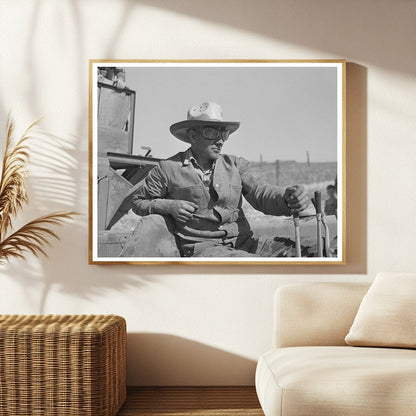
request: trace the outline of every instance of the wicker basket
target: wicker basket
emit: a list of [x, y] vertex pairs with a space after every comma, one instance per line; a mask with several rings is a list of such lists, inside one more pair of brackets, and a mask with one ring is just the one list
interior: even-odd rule
[[0, 315], [0, 415], [15, 416], [56, 416], [60, 415], [77, 416], [114, 416], [118, 411], [126, 399], [126, 323], [122, 317], [111, 315], [50, 315], [40, 316]]

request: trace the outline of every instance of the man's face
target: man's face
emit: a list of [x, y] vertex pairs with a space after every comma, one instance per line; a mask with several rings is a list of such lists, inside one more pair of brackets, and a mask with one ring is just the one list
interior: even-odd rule
[[[190, 132], [190, 138], [192, 150], [195, 156], [203, 160], [216, 160], [221, 153], [223, 145], [228, 138], [228, 132], [219, 130], [218, 138], [214, 138], [217, 134], [208, 130], [207, 132], [205, 128], [197, 129]], [[209, 139], [205, 137], [207, 136], [214, 137]], [[208, 134], [213, 133], [215, 134]]]

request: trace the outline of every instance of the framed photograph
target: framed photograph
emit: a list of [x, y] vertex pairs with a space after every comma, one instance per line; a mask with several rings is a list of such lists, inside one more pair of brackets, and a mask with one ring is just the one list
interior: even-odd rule
[[89, 260], [91, 264], [110, 264], [126, 263], [149, 264], [345, 264], [345, 60], [241, 60], [196, 61], [90, 60], [90, 147]]

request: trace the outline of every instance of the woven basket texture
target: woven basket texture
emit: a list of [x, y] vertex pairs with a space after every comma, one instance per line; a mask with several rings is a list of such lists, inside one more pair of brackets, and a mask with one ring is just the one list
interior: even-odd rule
[[122, 317], [111, 315], [38, 315], [34, 316], [14, 315], [0, 315], [0, 416], [115, 416], [126, 399], [126, 322]]

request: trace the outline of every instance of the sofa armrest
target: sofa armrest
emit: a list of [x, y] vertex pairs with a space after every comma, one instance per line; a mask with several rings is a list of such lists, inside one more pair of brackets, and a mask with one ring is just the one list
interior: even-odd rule
[[370, 285], [366, 283], [307, 283], [284, 286], [276, 290], [274, 305], [274, 347], [309, 346], [346, 346], [344, 339], [352, 324], [359, 306]]

